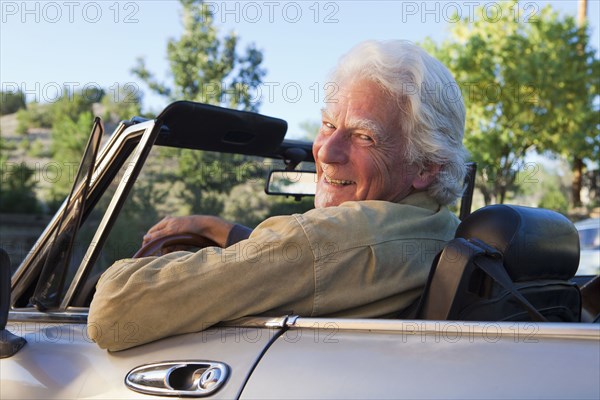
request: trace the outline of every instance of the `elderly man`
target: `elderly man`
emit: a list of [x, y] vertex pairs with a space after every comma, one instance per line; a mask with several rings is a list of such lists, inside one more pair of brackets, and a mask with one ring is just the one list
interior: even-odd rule
[[[459, 221], [445, 206], [460, 197], [464, 175], [465, 150], [462, 143], [465, 115], [464, 106], [455, 81], [443, 65], [420, 48], [407, 42], [363, 42], [342, 59], [330, 78], [336, 85], [322, 114], [322, 125], [313, 149], [318, 178], [314, 209], [304, 214], [269, 218], [250, 233], [238, 226], [213, 216], [196, 216], [164, 219], [149, 231], [144, 241], [175, 232], [195, 232], [212, 239], [226, 248], [207, 248], [194, 253], [176, 252], [163, 256], [116, 262], [102, 277], [90, 309], [89, 323], [100, 329], [89, 329], [93, 339], [103, 348], [119, 350], [177, 334], [199, 331], [221, 321], [258, 314], [352, 317], [378, 317], [395, 315], [419, 298], [434, 256], [454, 234]], [[120, 342], [118, 337], [99, 334], [118, 324], [137, 323], [137, 336], [127, 343]]]

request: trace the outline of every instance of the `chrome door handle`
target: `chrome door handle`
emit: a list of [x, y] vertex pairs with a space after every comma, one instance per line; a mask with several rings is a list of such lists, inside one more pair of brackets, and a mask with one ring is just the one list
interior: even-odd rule
[[129, 389], [146, 394], [166, 396], [176, 396], [199, 397], [207, 396], [217, 391], [227, 379], [229, 374], [229, 367], [223, 363], [207, 361], [169, 361], [143, 365], [135, 368], [128, 373], [125, 379], [125, 384]]

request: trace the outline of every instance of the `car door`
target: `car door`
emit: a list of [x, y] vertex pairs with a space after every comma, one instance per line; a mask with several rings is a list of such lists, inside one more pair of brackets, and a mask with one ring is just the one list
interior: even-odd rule
[[[87, 325], [74, 319], [84, 319], [87, 312], [83, 310], [66, 312], [61, 315], [46, 315], [32, 310], [11, 313], [7, 329], [14, 334], [23, 337], [27, 342], [22, 349], [10, 357], [0, 359], [0, 399], [20, 399], [43, 398], [47, 399], [88, 398], [118, 399], [129, 398], [149, 398], [170, 396], [205, 397], [218, 399], [238, 398], [251, 372], [273, 339], [279, 335], [281, 320], [257, 319], [228, 326], [215, 327], [202, 332], [177, 336], [114, 353], [103, 350], [90, 340]], [[132, 324], [123, 331], [113, 330], [102, 334], [123, 335], [125, 341], [136, 329]], [[211, 369], [220, 373], [218, 377], [210, 379]], [[133, 370], [142, 367], [142, 374], [129, 374]], [[203, 378], [208, 381], [203, 388], [200, 384]], [[163, 364], [153, 368], [148, 366]]]
[[[111, 227], [120, 219], [123, 224], [130, 223], [120, 212], [129, 192], [160, 129], [155, 120], [121, 125], [105, 146], [99, 157], [80, 169], [87, 178], [76, 180], [71, 194], [12, 277], [11, 285], [2, 289], [5, 293], [11, 289], [11, 296], [3, 296], [3, 309], [9, 312], [6, 327], [2, 332], [2, 358], [0, 362], [0, 399], [16, 398], [143, 398], [173, 396], [224, 398], [238, 398], [251, 372], [273, 340], [281, 333], [286, 318], [253, 318], [211, 328], [202, 332], [177, 336], [114, 353], [100, 349], [90, 338], [90, 330], [99, 327], [87, 325], [88, 307], [98, 275], [107, 267], [103, 259], [107, 251]], [[132, 323], [95, 334], [114, 336], [135, 346], [136, 323]], [[24, 347], [12, 346], [8, 339], [10, 333], [26, 340]], [[3, 265], [6, 271], [11, 266]]]
[[479, 399], [597, 399], [600, 395], [600, 330], [598, 324], [575, 323], [494, 322], [311, 318], [288, 318], [286, 332], [276, 339], [254, 371], [241, 394], [241, 399], [272, 399], [291, 398], [314, 399]]

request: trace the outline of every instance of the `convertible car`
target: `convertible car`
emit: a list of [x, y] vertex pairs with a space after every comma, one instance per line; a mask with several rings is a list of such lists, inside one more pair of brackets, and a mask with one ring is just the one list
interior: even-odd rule
[[[122, 123], [105, 139], [101, 122], [96, 121], [70, 194], [20, 265], [11, 267], [7, 252], [0, 251], [1, 286], [0, 291], [0, 399], [57, 398], [165, 398], [172, 397], [308, 399], [398, 398], [513, 398], [600, 399], [600, 285], [597, 276], [575, 276], [579, 261], [578, 232], [567, 219], [549, 210], [499, 205], [470, 212], [470, 190], [466, 190], [460, 213], [462, 222], [453, 241], [438, 255], [421, 299], [394, 319], [354, 319], [310, 318], [296, 315], [250, 316], [234, 321], [225, 321], [204, 331], [167, 338], [119, 352], [102, 351], [90, 338], [90, 330], [99, 328], [87, 323], [88, 310], [99, 275], [118, 259], [156, 254], [174, 246], [210, 246], [200, 237], [166, 237], [139, 249], [144, 232], [164, 215], [195, 210], [174, 202], [175, 194], [193, 190], [193, 184], [177, 182], [176, 163], [185, 157], [198, 161], [197, 185], [239, 184], [259, 206], [277, 200], [280, 210], [302, 212], [314, 184], [314, 163], [309, 142], [284, 139], [287, 128], [285, 121], [257, 114], [189, 102], [173, 102], [154, 121], [137, 118]], [[137, 328], [134, 323], [98, 333], [134, 340]], [[235, 167], [221, 168], [219, 162], [226, 153]], [[211, 197], [197, 192], [191, 199], [202, 197], [204, 206], [211, 203]], [[266, 194], [251, 190], [266, 181]], [[234, 200], [212, 196], [213, 202]]]

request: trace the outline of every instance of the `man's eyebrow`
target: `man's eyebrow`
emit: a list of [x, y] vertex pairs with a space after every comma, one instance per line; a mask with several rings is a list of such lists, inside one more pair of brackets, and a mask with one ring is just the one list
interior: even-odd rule
[[321, 108], [321, 111], [322, 117], [326, 117], [328, 119], [333, 119], [329, 113], [326, 108]]
[[[385, 137], [384, 130], [379, 123], [370, 119], [364, 118], [355, 118], [357, 119], [352, 119], [348, 122], [349, 128], [363, 130], [371, 132], [376, 140], [381, 140]], [[334, 120], [331, 115], [326, 108], [322, 108], [321, 111], [323, 118], [330, 120], [333, 122]]]
[[349, 126], [354, 129], [359, 129], [368, 131], [372, 133], [375, 137], [375, 139], [380, 139], [384, 137], [384, 131], [380, 124], [370, 119], [364, 118], [359, 118], [355, 119], [351, 119], [348, 123]]
[[[350, 127], [356, 129], [361, 129], [370, 131], [379, 136], [383, 135], [383, 128], [377, 122], [367, 118], [358, 118], [352, 119], [349, 122]], [[335, 120], [326, 108], [321, 108], [321, 113], [323, 117], [331, 120]]]

